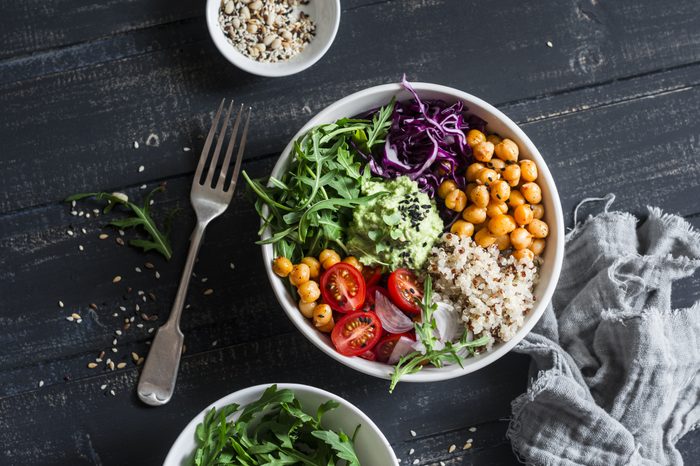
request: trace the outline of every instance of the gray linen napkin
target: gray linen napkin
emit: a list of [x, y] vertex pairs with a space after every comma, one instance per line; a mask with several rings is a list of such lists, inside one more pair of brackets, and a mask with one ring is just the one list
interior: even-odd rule
[[649, 208], [648, 218], [639, 226], [636, 218], [628, 213], [607, 211], [615, 196], [608, 195], [604, 213], [590, 218], [567, 235], [565, 259], [559, 283], [551, 304], [536, 327], [514, 350], [532, 356], [529, 390], [512, 402], [512, 418], [507, 435], [520, 459], [530, 465], [643, 465], [664, 464], [679, 465], [684, 463], [674, 444], [685, 434], [700, 423], [700, 301], [686, 309], [671, 309], [671, 288], [674, 281], [692, 275], [700, 263], [700, 236], [683, 218], [662, 213], [658, 208]]

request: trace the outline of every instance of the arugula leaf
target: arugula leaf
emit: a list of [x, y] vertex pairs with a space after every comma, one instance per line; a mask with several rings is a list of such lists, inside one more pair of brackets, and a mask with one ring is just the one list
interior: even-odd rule
[[475, 340], [468, 340], [468, 332], [465, 330], [459, 341], [455, 342], [445, 342], [444, 348], [436, 351], [435, 346], [438, 340], [435, 336], [436, 322], [432, 315], [437, 309], [437, 304], [432, 301], [432, 281], [430, 275], [427, 275], [424, 282], [424, 296], [420, 306], [422, 312], [421, 321], [414, 324], [416, 335], [425, 348], [425, 352], [414, 351], [400, 358], [393, 371], [389, 390], [391, 394], [403, 375], [419, 372], [425, 364], [431, 364], [436, 367], [441, 367], [447, 362], [462, 365], [463, 359], [462, 350], [468, 349], [472, 355], [474, 349], [488, 344], [491, 340], [489, 334]]
[[[316, 255], [325, 248], [345, 250], [346, 231], [351, 220], [353, 207], [359, 203], [368, 202], [373, 198], [368, 197], [360, 198], [360, 184], [372, 178], [369, 170], [362, 170], [361, 158], [354, 147], [359, 147], [364, 151], [370, 151], [383, 142], [390, 125], [394, 104], [393, 99], [390, 104], [378, 110], [371, 119], [340, 119], [334, 123], [317, 126], [294, 142], [291, 162], [286, 172], [279, 178], [271, 178], [266, 183], [252, 179], [244, 170], [242, 174], [250, 193], [255, 195], [255, 208], [262, 219], [261, 235], [269, 228], [272, 236], [261, 243], [273, 243], [275, 253], [296, 262], [306, 255]], [[267, 213], [262, 212], [266, 205]]]
[[172, 212], [166, 223], [166, 234], [160, 231], [150, 214], [150, 206], [152, 197], [156, 193], [164, 190], [164, 186], [160, 186], [146, 195], [142, 206], [130, 202], [126, 196], [120, 193], [111, 193], [101, 192], [76, 194], [66, 198], [65, 203], [93, 197], [96, 201], [108, 201], [103, 211], [106, 215], [117, 205], [121, 205], [131, 210], [134, 216], [122, 219], [110, 220], [109, 225], [122, 229], [141, 227], [148, 235], [150, 239], [131, 239], [129, 244], [144, 251], [155, 250], [161, 254], [168, 260], [172, 257], [172, 250], [168, 239], [169, 225], [172, 218]]
[[348, 436], [341, 431], [337, 433], [333, 431], [315, 431], [310, 434], [320, 439], [327, 443], [336, 452], [338, 457], [347, 461], [349, 466], [360, 466], [360, 463], [355, 451], [353, 445]]
[[266, 389], [259, 399], [245, 406], [237, 420], [227, 420], [230, 416], [239, 411], [240, 407], [234, 404], [207, 412], [202, 423], [196, 427], [195, 436], [197, 447], [191, 463], [197, 466], [235, 465], [240, 466], [275, 466], [298, 465], [306, 466], [335, 465], [360, 466], [354, 448], [354, 441], [341, 431], [337, 433], [323, 428], [321, 421], [324, 413], [338, 407], [338, 403], [332, 400], [321, 404], [314, 416], [303, 411], [301, 403], [290, 390], [278, 390], [275, 384]]

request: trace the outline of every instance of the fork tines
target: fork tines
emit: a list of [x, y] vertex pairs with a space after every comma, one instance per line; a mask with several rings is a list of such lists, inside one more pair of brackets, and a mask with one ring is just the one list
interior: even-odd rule
[[[227, 99], [223, 99], [213, 120], [211, 128], [207, 136], [194, 177], [194, 183], [206, 188], [216, 189], [228, 193], [233, 192], [240, 169], [246, 142], [249, 122], [252, 110], [249, 106], [246, 112], [244, 112], [244, 105], [239, 106], [223, 162], [219, 168], [219, 158], [233, 109], [233, 100], [229, 103], [226, 115], [220, 127], [219, 122]], [[246, 113], [245, 121], [233, 170], [230, 177], [228, 177], [231, 160], [237, 137], [240, 124], [244, 113]], [[210, 151], [213, 140], [217, 134], [217, 141], [212, 155]], [[205, 179], [202, 179], [205, 166], [208, 166]]]

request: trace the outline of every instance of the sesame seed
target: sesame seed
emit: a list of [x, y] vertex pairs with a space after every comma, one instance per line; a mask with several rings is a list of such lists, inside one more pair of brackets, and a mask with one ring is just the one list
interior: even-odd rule
[[233, 270], [234, 270], [235, 266], [234, 263], [230, 262], [232, 263], [229, 263], [230, 269]]
[[[143, 357], [140, 357], [136, 363], [138, 365], [142, 365], [145, 360]], [[147, 342], [147, 344], [150, 344], [150, 342]]]
[[120, 237], [116, 237], [118, 238], [115, 238], [116, 243], [120, 245], [121, 246], [123, 246], [125, 244], [122, 238]]
[[119, 306], [119, 309], [122, 311], [126, 311], [126, 307], [122, 306]]
[[412, 464], [415, 465], [419, 464], [420, 460], [419, 462], [419, 459], [415, 459]]
[[85, 228], [81, 228], [81, 232], [84, 234], [87, 234], [87, 232]]
[[547, 41], [546, 44], [549, 48], [552, 48], [553, 47], [553, 43], [551, 41]]
[[80, 318], [76, 320], [76, 323], [80, 324], [81, 322], [82, 324], [82, 319]]
[[138, 273], [139, 273], [143, 270], [139, 267], [135, 267], [135, 271]]
[[95, 362], [91, 362], [87, 364], [87, 367], [91, 369], [93, 369], [97, 367], [99, 365]]
[[74, 216], [78, 215], [77, 214], [77, 211], [73, 210], [69, 213]]
[[116, 330], [115, 333], [117, 336], [121, 336], [122, 335], [122, 331], [120, 330]]
[[464, 444], [463, 450], [467, 450], [471, 448], [472, 448], [472, 443], [468, 442]]
[[71, 207], [75, 207], [76, 205], [76, 201], [74, 200], [72, 201], [71, 202]]
[[115, 396], [115, 392], [113, 389], [109, 391], [110, 395]]
[[117, 364], [117, 368], [120, 369], [122, 369], [126, 367], [126, 363], [125, 362], [121, 362]]
[[191, 305], [190, 304], [186, 304], [185, 307], [185, 309], [190, 309], [191, 307]]
[[41, 379], [38, 383], [38, 385], [40, 388], [44, 386], [44, 381], [42, 380]]
[[69, 236], [73, 236], [74, 234], [75, 233], [71, 230], [67, 230], [66, 232]]
[[112, 340], [114, 341], [112, 342], [113, 346], [116, 346], [117, 344], [117, 340], [116, 338]]
[[136, 141], [134, 141], [133, 146], [136, 149], [140, 148], [139, 147], [139, 143]]
[[110, 236], [108, 234], [104, 233], [103, 233], [99, 235], [99, 239], [102, 240], [106, 239]]
[[473, 439], [472, 438], [468, 438], [470, 439], [467, 439], [467, 443], [473, 443]]
[[138, 171], [139, 173], [144, 171], [145, 169], [146, 168], [142, 165], [138, 167]]
[[114, 347], [113, 346], [112, 351], [113, 353], [117, 353], [118, 351], [118, 349]]
[[211, 344], [212, 346], [213, 347], [214, 347], [218, 345], [218, 340], [214, 340], [214, 342], [213, 340]]
[[84, 251], [84, 249], [83, 245], [79, 245], [78, 248], [80, 251]]
[[116, 312], [112, 314], [113, 317], [117, 317], [118, 316], [118, 312], [117, 314]]
[[451, 453], [455, 451], [456, 449], [456, 444], [455, 446], [454, 444], [449, 447], [448, 452]]
[[145, 267], [149, 269], [153, 269], [154, 267], [154, 265], [152, 263], [148, 262], [147, 261], [144, 265]]
[[155, 274], [155, 278], [159, 279], [160, 278], [160, 274], [156, 269]]
[[155, 329], [156, 328], [149, 328], [148, 331], [149, 335], [151, 332], [152, 334]]
[[90, 218], [91, 216], [91, 214], [90, 213], [86, 213], [85, 216], [86, 218]]
[[80, 217], [84, 215], [84, 212], [83, 211], [79, 211], [78, 214], [79, 218]]
[[206, 283], [208, 280], [208, 278], [206, 277], [202, 278], [201, 281], [202, 283]]
[[474, 432], [478, 429], [475, 427], [471, 427], [467, 430], [469, 430], [469, 432]]
[[143, 324], [141, 323], [139, 323], [135, 326], [138, 328], [143, 328]]
[[183, 151], [185, 152], [189, 152], [191, 149], [188, 147], [183, 147]]
[[60, 299], [58, 302], [58, 306], [61, 308], [64, 308], [64, 304]]
[[412, 437], [416, 437], [417, 434], [416, 433], [414, 430], [411, 430], [410, 433]]
[[81, 318], [81, 316], [80, 315], [76, 313], [72, 313], [71, 316], [73, 319], [77, 320]]
[[97, 305], [94, 303], [90, 303], [89, 306], [91, 309], [96, 310], [98, 309]]
[[214, 290], [210, 288], [210, 289], [205, 290], [203, 293], [203, 294], [208, 296], [209, 295], [213, 294]]
[[148, 185], [144, 184], [140, 186], [140, 189], [144, 190], [145, 188], [146, 190], [147, 186]]
[[139, 355], [137, 353], [133, 352], [131, 354], [132, 359], [134, 363], [137, 363], [139, 359]]
[[415, 449], [411, 448], [409, 451], [409, 455], [413, 455], [415, 451]]
[[113, 284], [114, 283], [117, 283], [121, 281], [122, 279], [122, 277], [118, 275], [116, 276], [112, 279]]
[[120, 236], [124, 236], [125, 234], [124, 230], [120, 229], [119, 228], [118, 232]]
[[94, 212], [95, 216], [98, 216], [100, 212], [99, 209], [93, 209], [93, 214]]
[[105, 390], [107, 386], [107, 384], [102, 384], [100, 387], [101, 390]]

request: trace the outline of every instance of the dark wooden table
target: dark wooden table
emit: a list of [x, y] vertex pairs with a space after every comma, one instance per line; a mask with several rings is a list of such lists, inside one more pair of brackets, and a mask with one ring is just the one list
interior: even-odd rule
[[[179, 431], [203, 406], [228, 393], [253, 384], [288, 381], [312, 384], [344, 396], [373, 417], [406, 465], [517, 464], [505, 435], [512, 399], [525, 390], [529, 358], [513, 353], [473, 375], [436, 384], [403, 384], [389, 396], [386, 382], [356, 373], [324, 356], [294, 329], [271, 294], [258, 247], [253, 245], [258, 218], [240, 190], [227, 214], [211, 225], [203, 246], [182, 324], [187, 344], [174, 400], [157, 410], [140, 404], [134, 392], [139, 372], [130, 354], [146, 355], [151, 330], [167, 318], [193, 222], [188, 196], [193, 168], [214, 109], [222, 97], [229, 95], [256, 107], [244, 168], [256, 176], [266, 176], [286, 142], [309, 117], [338, 98], [366, 87], [399, 80], [404, 71], [410, 79], [455, 86], [488, 100], [519, 123], [540, 149], [556, 179], [570, 227], [572, 207], [584, 197], [616, 193], [615, 207], [643, 215], [647, 203], [678, 213], [700, 228], [700, 1], [677, 2], [574, 0], [541, 2], [410, 1], [344, 0], [340, 31], [329, 53], [313, 68], [288, 78], [267, 79], [245, 74], [224, 61], [207, 37], [202, 3], [185, 0], [158, 1], [2, 0], [0, 23], [0, 357], [0, 464], [7, 465], [50, 464], [159, 465]], [[171, 207], [183, 208], [173, 227], [174, 258], [170, 261], [118, 245], [104, 218], [91, 215], [93, 206], [79, 205], [75, 216], [62, 198], [82, 191], [123, 191], [136, 198], [163, 181], [168, 191], [156, 198], [155, 213], [161, 218]], [[681, 282], [674, 293], [677, 306], [687, 306], [700, 297], [699, 276]], [[678, 443], [688, 464], [700, 462], [700, 435], [696, 430]], [[101, 351], [127, 368], [111, 370], [86, 367]], [[136, 319], [120, 337], [114, 334], [131, 315]], [[81, 315], [82, 323], [66, 321], [73, 312]], [[467, 438], [473, 438], [473, 449], [461, 450]], [[152, 261], [161, 278], [143, 264]], [[158, 318], [144, 321], [141, 313]]]

